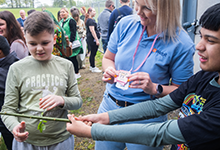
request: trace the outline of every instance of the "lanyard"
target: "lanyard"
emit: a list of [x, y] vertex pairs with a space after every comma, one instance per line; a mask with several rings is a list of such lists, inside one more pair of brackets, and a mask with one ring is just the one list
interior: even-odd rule
[[[145, 62], [152, 51], [152, 50], [159, 35], [159, 33], [155, 38], [152, 45], [150, 50], [147, 55], [143, 61], [137, 68], [137, 70], [136, 68], [133, 72], [137, 71], [139, 68], [140, 70], [140, 68]], [[137, 51], [142, 38], [144, 32], [146, 28], [146, 27], [145, 25], [143, 29], [140, 37], [137, 45], [136, 48], [135, 52], [133, 56], [132, 69], [131, 67], [130, 72], [133, 70], [134, 62]]]

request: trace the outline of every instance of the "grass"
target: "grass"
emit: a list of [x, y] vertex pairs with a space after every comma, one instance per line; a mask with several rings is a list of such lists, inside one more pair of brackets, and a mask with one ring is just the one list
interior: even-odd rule
[[7, 148], [4, 142], [4, 140], [2, 136], [0, 139], [0, 150], [7, 150]]

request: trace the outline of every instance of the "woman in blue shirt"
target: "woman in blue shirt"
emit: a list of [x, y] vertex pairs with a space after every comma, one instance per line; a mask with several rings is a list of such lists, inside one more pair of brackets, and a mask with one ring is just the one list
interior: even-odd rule
[[[135, 5], [136, 15], [132, 15], [122, 18], [114, 30], [110, 37], [107, 50], [103, 58], [103, 70], [105, 71], [103, 75], [103, 81], [107, 82], [106, 89], [103, 100], [99, 108], [98, 113], [106, 112], [111, 110], [118, 109], [134, 104], [154, 99], [158, 97], [162, 97], [168, 94], [174, 90], [191, 76], [193, 75], [193, 56], [195, 49], [194, 44], [186, 32], [182, 29], [180, 21], [180, 2], [175, 0], [136, 0]], [[96, 150], [123, 150], [125, 146], [130, 150], [138, 149], [139, 150], [162, 150], [162, 147], [157, 148], [149, 147], [143, 145], [114, 142], [96, 141]], [[125, 123], [127, 124], [136, 123], [140, 123], [144, 124], [152, 122], [162, 122], [166, 120], [167, 116], [160, 116], [162, 117], [152, 119]]]

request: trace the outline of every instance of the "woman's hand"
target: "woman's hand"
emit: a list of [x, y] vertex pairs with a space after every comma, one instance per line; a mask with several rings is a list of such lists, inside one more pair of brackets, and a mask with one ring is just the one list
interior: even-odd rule
[[131, 82], [129, 86], [131, 88], [139, 88], [143, 89], [144, 92], [148, 94], [153, 95], [157, 94], [156, 87], [157, 84], [156, 84], [152, 82], [150, 77], [148, 73], [142, 72], [137, 72], [139, 73], [135, 73], [131, 75], [128, 77], [128, 81]]
[[96, 40], [96, 45], [99, 46], [100, 42], [99, 44], [99, 40]]
[[107, 112], [106, 113], [96, 114], [92, 114], [84, 116], [76, 117], [76, 120], [82, 121], [86, 124], [90, 126], [92, 125], [92, 123], [108, 124], [109, 124], [109, 116]]
[[92, 137], [91, 134], [91, 127], [87, 125], [81, 121], [79, 121], [75, 120], [74, 115], [72, 115], [68, 114], [68, 118], [71, 122], [72, 123], [67, 123], [66, 126], [66, 130], [72, 134], [77, 136], [80, 137], [86, 137], [90, 138]]
[[28, 134], [27, 130], [25, 133], [25, 123], [23, 120], [21, 123], [14, 127], [12, 132], [16, 141], [20, 142], [24, 142], [28, 137], [29, 132]]
[[57, 106], [64, 106], [64, 101], [63, 97], [55, 95], [49, 95], [45, 97], [40, 99], [40, 104], [39, 102], [40, 108], [46, 109], [47, 107], [47, 110], [50, 110]]
[[109, 68], [106, 68], [104, 73], [103, 76], [102, 80], [108, 83], [113, 84], [114, 82], [114, 78], [117, 77], [118, 73], [119, 72], [114, 69], [116, 68], [111, 67], [107, 67]]

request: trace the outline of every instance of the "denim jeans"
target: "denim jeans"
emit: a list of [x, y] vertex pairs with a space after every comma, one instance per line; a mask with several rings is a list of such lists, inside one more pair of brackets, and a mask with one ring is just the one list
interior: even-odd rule
[[105, 54], [105, 50], [106, 52], [108, 42], [107, 39], [102, 39], [102, 44], [104, 52]]

